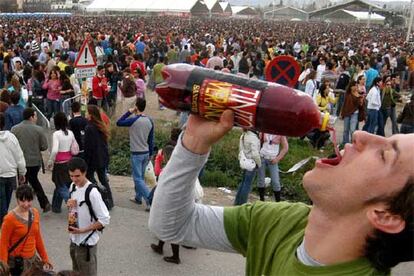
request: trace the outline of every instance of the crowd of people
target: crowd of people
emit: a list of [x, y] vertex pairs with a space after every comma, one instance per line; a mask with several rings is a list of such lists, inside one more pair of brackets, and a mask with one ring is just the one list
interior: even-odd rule
[[[390, 159], [403, 158], [407, 167], [410, 161], [403, 151], [395, 148], [397, 141], [412, 151], [407, 135], [384, 138], [387, 120], [391, 119], [392, 133], [414, 133], [414, 48], [404, 41], [404, 30], [373, 25], [370, 29], [356, 24], [333, 24], [309, 22], [278, 22], [253, 19], [225, 20], [168, 17], [72, 17], [14, 18], [0, 17], [0, 160], [1, 232], [0, 260], [9, 264], [13, 275], [21, 275], [14, 270], [53, 269], [40, 233], [40, 212], [31, 206], [35, 194], [43, 212], [62, 213], [62, 201], [70, 208], [77, 208], [78, 226], [70, 226], [70, 254], [74, 270], [85, 275], [97, 275], [97, 246], [101, 231], [110, 221], [109, 211], [115, 206], [108, 175], [110, 128], [115, 127], [128, 127], [135, 194], [130, 200], [136, 204], [144, 204], [150, 213], [150, 227], [161, 240], [151, 248], [162, 255], [164, 242], [172, 242], [173, 256], [164, 258], [167, 262], [180, 263], [178, 247], [182, 243], [191, 247], [205, 247], [248, 255], [248, 274], [292, 273], [292, 266], [281, 270], [272, 267], [273, 254], [261, 255], [284, 245], [281, 241], [267, 248], [263, 237], [252, 237], [256, 231], [265, 231], [279, 241], [287, 234], [276, 233], [270, 218], [273, 211], [281, 211], [276, 217], [298, 235], [288, 247], [296, 252], [301, 265], [314, 266], [329, 265], [365, 256], [372, 264], [349, 265], [346, 269], [360, 269], [365, 272], [384, 272], [407, 256], [389, 262], [376, 259], [368, 247], [364, 256], [349, 247], [349, 254], [330, 258], [328, 245], [321, 251], [315, 249], [315, 231], [321, 227], [313, 217], [306, 244], [301, 240], [308, 216], [331, 216], [351, 227], [343, 218], [350, 207], [376, 204], [380, 205], [368, 219], [374, 226], [358, 231], [371, 235], [375, 229], [386, 235], [412, 230], [412, 206], [399, 206], [397, 201], [412, 196], [412, 169], [402, 166], [397, 169], [405, 178], [398, 178], [398, 189], [387, 190], [382, 185], [374, 196], [354, 201], [344, 194], [341, 202], [346, 206], [333, 215], [330, 209], [337, 205], [317, 193], [321, 188], [316, 184], [318, 177], [305, 177], [305, 186], [316, 208], [280, 203], [271, 207], [265, 204], [245, 205], [257, 172], [259, 199], [265, 202], [266, 168], [270, 173], [274, 201], [281, 202], [281, 187], [278, 165], [288, 153], [289, 145], [286, 137], [244, 129], [239, 142], [239, 158], [253, 160], [253, 167], [246, 167], [240, 162], [243, 174], [233, 205], [244, 205], [233, 209], [213, 208], [194, 203], [194, 188], [210, 147], [228, 131], [232, 121], [228, 111], [220, 123], [205, 122], [185, 112], [181, 112], [180, 125], [187, 129], [180, 140], [175, 129], [173, 142], [159, 154], [158, 171], [166, 163], [175, 147], [171, 160], [161, 175], [159, 188], [151, 190], [143, 177], [149, 161], [154, 155], [155, 122], [146, 113], [146, 94], [163, 81], [162, 68], [168, 64], [183, 63], [264, 80], [266, 66], [275, 56], [288, 55], [296, 59], [302, 69], [296, 88], [311, 96], [320, 111], [337, 115], [343, 120], [344, 130], [342, 141], [346, 152], [350, 142], [361, 144], [361, 149], [375, 150], [371, 143], [377, 143], [386, 167]], [[91, 81], [85, 115], [78, 96], [83, 94], [82, 84], [75, 77], [74, 64], [84, 38], [94, 48], [97, 62], [96, 74]], [[46, 167], [51, 170], [55, 189], [50, 203], [38, 178], [38, 172]], [[45, 166], [42, 153], [48, 149], [48, 138], [38, 123], [38, 114], [43, 114], [54, 126], [49, 158]], [[315, 148], [323, 147], [329, 135], [316, 131], [308, 136]], [[13, 190], [16, 186], [17, 207], [8, 213]], [[385, 223], [379, 214], [397, 217], [398, 224]], [[178, 194], [186, 206], [180, 206], [167, 194]], [[258, 251], [247, 244], [248, 238], [259, 245], [263, 252]], [[261, 266], [256, 258], [269, 258], [269, 262]], [[407, 101], [400, 115], [397, 108], [402, 101]], [[352, 217], [360, 219], [361, 213], [353, 212]], [[208, 126], [218, 130], [216, 134], [210, 133]], [[177, 229], [168, 228], [172, 219]], [[355, 247], [363, 248], [363, 242], [356, 243]], [[164, 106], [158, 102], [158, 109], [165, 110]], [[329, 190], [327, 195], [341, 192]], [[299, 229], [289, 219], [301, 225]], [[328, 274], [340, 271], [332, 268]], [[111, 117], [117, 124], [111, 126]], [[357, 132], [361, 128], [368, 133]], [[163, 185], [169, 181], [175, 185]], [[178, 185], [184, 188], [177, 192]], [[390, 173], [384, 179], [395, 175]]]

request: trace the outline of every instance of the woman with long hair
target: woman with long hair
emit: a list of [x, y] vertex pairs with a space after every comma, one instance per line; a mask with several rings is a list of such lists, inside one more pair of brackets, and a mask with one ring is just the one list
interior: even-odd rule
[[145, 89], [146, 91], [145, 77], [142, 71], [138, 66], [136, 69], [137, 75], [137, 79], [135, 80], [136, 88], [137, 89], [136, 92], [138, 98], [142, 98], [145, 99]]
[[361, 75], [356, 79], [357, 89], [359, 94], [365, 97], [367, 93], [366, 94], [366, 89], [365, 85], [366, 79], [365, 75]]
[[315, 102], [316, 100], [317, 88], [316, 75], [316, 71], [314, 70], [312, 68], [305, 78], [304, 81], [305, 85], [305, 89], [304, 92], [310, 96]]
[[72, 144], [77, 143], [71, 130], [68, 129], [68, 121], [66, 115], [62, 112], [57, 112], [54, 117], [54, 122], [56, 131], [54, 132], [52, 137], [53, 141], [52, 148], [48, 164], [48, 169], [53, 167], [52, 174], [52, 180], [56, 186], [52, 200], [52, 211], [59, 214], [61, 211], [62, 200], [68, 201], [69, 196], [69, 192], [68, 188], [71, 182], [72, 182], [69, 175], [67, 164], [72, 157]]
[[364, 97], [358, 93], [357, 83], [352, 79], [346, 90], [344, 104], [341, 110], [340, 116], [344, 121], [343, 144], [348, 143], [351, 141], [353, 133], [357, 128], [358, 122], [364, 118]]
[[34, 196], [34, 191], [28, 184], [20, 184], [16, 190], [16, 196], [17, 206], [5, 216], [1, 231], [0, 254], [0, 261], [9, 264], [11, 275], [21, 275], [21, 273], [30, 269], [36, 265], [48, 270], [54, 269], [50, 262], [48, 256], [43, 240], [41, 232], [39, 211], [35, 208], [31, 208]]
[[97, 174], [99, 181], [106, 190], [105, 196], [108, 198], [105, 198], [108, 210], [112, 209], [114, 205], [110, 186], [105, 172], [109, 162], [109, 152], [108, 147], [109, 133], [109, 129], [102, 120], [99, 108], [95, 105], [88, 105], [86, 118], [87, 118], [89, 122], [85, 129], [85, 141], [84, 148], [85, 160], [88, 166], [87, 177], [92, 183], [97, 183], [94, 176], [95, 172]]
[[62, 86], [61, 81], [59, 78], [60, 74], [58, 70], [56, 69], [52, 69], [49, 74], [49, 76], [42, 86], [43, 89], [47, 90], [47, 117], [50, 118], [60, 110], [60, 104], [61, 92]]
[[336, 102], [336, 98], [331, 96], [330, 93], [330, 89], [329, 85], [324, 82], [320, 85], [319, 92], [316, 98], [316, 102], [318, 106], [320, 111], [323, 112], [329, 111], [330, 107], [330, 104], [335, 104]]

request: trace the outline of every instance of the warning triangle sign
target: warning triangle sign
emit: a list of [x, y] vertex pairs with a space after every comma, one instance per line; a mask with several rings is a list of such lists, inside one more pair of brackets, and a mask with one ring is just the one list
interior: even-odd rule
[[79, 68], [85, 68], [96, 67], [97, 65], [94, 51], [93, 49], [88, 42], [88, 39], [85, 39], [82, 45], [74, 64], [74, 67]]

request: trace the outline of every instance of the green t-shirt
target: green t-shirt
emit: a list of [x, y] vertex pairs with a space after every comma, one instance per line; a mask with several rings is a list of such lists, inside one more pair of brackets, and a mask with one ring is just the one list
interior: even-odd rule
[[161, 63], [157, 63], [153, 68], [153, 75], [155, 83], [158, 84], [163, 82], [162, 70], [165, 65], [166, 64]]
[[246, 275], [352, 275], [383, 275], [371, 267], [367, 258], [361, 258], [354, 261], [327, 266], [314, 267], [302, 264], [296, 257], [296, 251], [303, 239], [308, 217], [311, 207], [301, 203], [269, 203], [257, 202], [237, 207], [229, 207], [224, 209], [224, 225], [227, 236], [234, 249], [246, 257]]

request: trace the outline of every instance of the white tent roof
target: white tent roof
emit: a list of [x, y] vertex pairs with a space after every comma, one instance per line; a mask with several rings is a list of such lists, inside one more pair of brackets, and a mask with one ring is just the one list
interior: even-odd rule
[[175, 1], [167, 0], [148, 0], [144, 1], [140, 0], [95, 0], [92, 4], [87, 7], [87, 11], [96, 12], [108, 10], [117, 11], [141, 11], [154, 12], [161, 11], [184, 12], [189, 12], [200, 0], [179, 0]]
[[148, 6], [148, 11], [165, 11], [184, 12], [188, 12], [196, 5], [199, 0], [180, 0], [176, 1], [166, 0], [153, 0]]
[[109, 5], [114, 1], [112, 0], [95, 0], [88, 6], [87, 6], [86, 10], [89, 12], [97, 12], [104, 11], [106, 10], [108, 5]]
[[233, 14], [237, 14], [244, 10], [249, 8], [249, 6], [231, 6], [233, 13]]
[[223, 10], [224, 11], [227, 7], [229, 4], [228, 2], [219, 2], [220, 5]]
[[[367, 12], [356, 11], [342, 10], [345, 12], [351, 15], [359, 20], [368, 20], [369, 18], [369, 13]], [[385, 20], [385, 17], [375, 13], [371, 13], [371, 19], [374, 20]]]
[[207, 6], [210, 11], [218, 1], [219, 0], [202, 0], [206, 5]]

